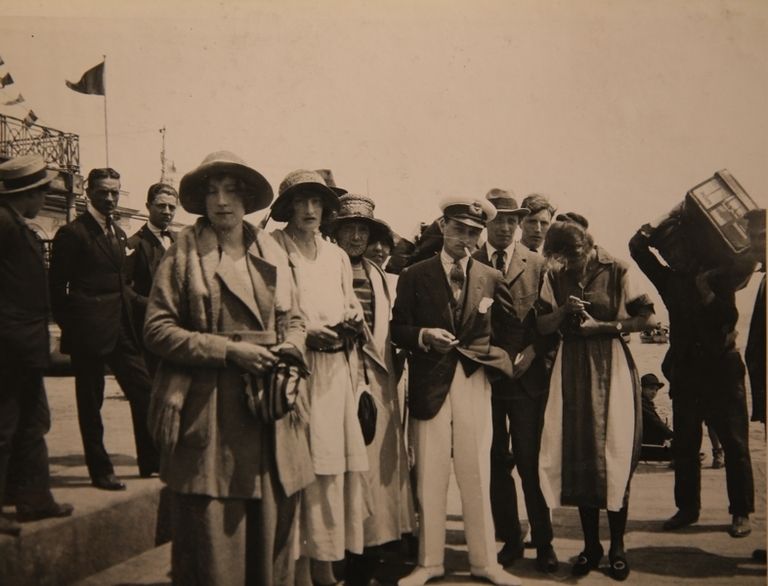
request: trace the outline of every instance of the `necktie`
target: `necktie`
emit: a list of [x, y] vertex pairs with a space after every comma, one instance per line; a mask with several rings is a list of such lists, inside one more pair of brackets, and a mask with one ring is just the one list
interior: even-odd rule
[[454, 300], [458, 302], [462, 293], [465, 280], [465, 275], [462, 267], [459, 261], [455, 261], [450, 270], [449, 278], [454, 299]]
[[499, 270], [503, 273], [505, 272], [505, 261], [506, 251], [502, 250], [497, 250], [494, 252], [495, 260], [495, 268]]
[[107, 241], [112, 252], [116, 257], [120, 256], [119, 246], [115, 232], [114, 226], [114, 222], [111, 216], [106, 216], [105, 221], [106, 233]]

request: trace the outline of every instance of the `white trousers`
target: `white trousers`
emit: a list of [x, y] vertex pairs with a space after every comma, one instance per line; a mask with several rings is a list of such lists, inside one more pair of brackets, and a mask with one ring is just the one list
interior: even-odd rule
[[433, 419], [427, 420], [411, 419], [415, 449], [420, 522], [419, 564], [425, 566], [443, 565], [446, 530], [447, 495], [450, 475], [451, 451], [453, 446], [453, 465], [461, 497], [465, 532], [469, 553], [469, 559], [472, 571], [497, 567], [495, 538], [490, 502], [490, 451], [492, 439], [491, 388], [483, 369], [479, 369], [468, 378], [458, 363], [446, 401]]

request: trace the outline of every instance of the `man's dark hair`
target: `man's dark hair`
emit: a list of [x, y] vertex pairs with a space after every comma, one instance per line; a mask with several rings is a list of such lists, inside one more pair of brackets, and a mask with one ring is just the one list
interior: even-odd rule
[[90, 171], [87, 178], [87, 183], [89, 187], [95, 181], [101, 179], [120, 179], [120, 175], [115, 169], [108, 167], [103, 168], [95, 168]]
[[161, 194], [167, 194], [172, 196], [178, 199], [178, 193], [176, 189], [171, 185], [166, 183], [160, 182], [153, 184], [148, 188], [147, 197], [147, 203], [150, 204], [154, 201], [157, 196]]
[[569, 222], [569, 221], [574, 222], [582, 226], [583, 228], [588, 229], [589, 227], [589, 223], [586, 217], [576, 212], [565, 212], [567, 213], [558, 214], [555, 219], [556, 221]]
[[551, 203], [547, 197], [541, 194], [534, 193], [525, 197], [521, 205], [522, 208], [526, 208], [530, 210], [531, 215], [538, 213], [543, 210], [546, 210], [554, 217], [556, 209]]

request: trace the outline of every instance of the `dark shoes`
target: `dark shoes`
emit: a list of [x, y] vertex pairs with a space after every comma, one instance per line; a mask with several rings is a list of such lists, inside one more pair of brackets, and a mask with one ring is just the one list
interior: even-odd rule
[[20, 536], [21, 530], [21, 526], [14, 522], [10, 520], [0, 516], [0, 535]]
[[711, 468], [716, 469], [722, 469], [725, 465], [724, 455], [724, 451], [721, 447], [720, 449], [714, 449], [713, 454]]
[[732, 515], [732, 523], [728, 531], [729, 535], [734, 538], [740, 538], [748, 536], [751, 532], [751, 524], [748, 516]]
[[503, 567], [511, 566], [515, 561], [524, 557], [524, 545], [521, 543], [516, 543], [506, 542], [497, 555], [497, 562]]
[[558, 559], [551, 545], [545, 547], [537, 548], [536, 564], [539, 571], [543, 573], [553, 573], [557, 571], [559, 564]]
[[34, 509], [30, 508], [17, 508], [17, 518], [19, 522], [28, 522], [41, 520], [49, 518], [58, 518], [71, 516], [73, 512], [74, 508], [71, 504], [65, 503], [60, 503], [52, 502], [46, 507]]
[[117, 491], [126, 490], [126, 485], [114, 474], [106, 474], [108, 475], [99, 476], [92, 478], [92, 483], [94, 487], [104, 490]]
[[690, 511], [678, 510], [678, 512], [666, 521], [663, 525], [663, 529], [666, 531], [676, 530], [687, 526], [697, 522], [699, 518], [699, 511]]
[[585, 550], [579, 554], [571, 570], [572, 575], [578, 577], [587, 575], [592, 570], [598, 568], [600, 562], [603, 556], [604, 551], [602, 547], [591, 551]]
[[609, 554], [609, 559], [610, 563], [609, 574], [614, 580], [621, 581], [626, 580], [630, 572], [629, 566], [627, 562], [624, 552], [616, 554]]

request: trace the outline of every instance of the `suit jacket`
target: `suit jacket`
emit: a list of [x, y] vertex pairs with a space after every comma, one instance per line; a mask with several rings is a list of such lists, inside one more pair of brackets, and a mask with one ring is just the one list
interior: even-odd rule
[[[536, 356], [527, 370], [520, 378], [513, 381], [502, 379], [496, 382], [493, 389], [495, 397], [508, 397], [519, 387], [531, 396], [538, 396], [547, 392], [552, 349], [558, 344], [557, 336], [542, 336], [537, 332], [534, 306], [546, 273], [545, 261], [541, 256], [529, 250], [520, 243], [516, 243], [504, 277], [504, 282], [509, 290], [515, 314], [518, 318], [514, 323], [508, 335], [510, 342], [509, 352], [512, 358], [532, 343], [536, 352]], [[477, 250], [472, 257], [486, 265], [492, 266], [492, 260], [488, 258], [486, 245]]]
[[7, 206], [0, 204], [0, 361], [9, 365], [22, 365], [33, 368], [43, 368], [47, 366], [49, 358], [48, 314], [49, 308], [48, 287], [41, 242], [18, 214]]
[[[128, 247], [131, 253], [127, 258], [127, 279], [135, 295], [133, 299], [134, 311], [134, 321], [137, 331], [137, 337], [141, 340], [143, 336], [142, 331], [148, 299], [156, 272], [160, 262], [166, 250], [146, 224], [128, 239]], [[176, 233], [170, 233], [171, 240], [175, 241]]]
[[[516, 318], [512, 309], [512, 299], [499, 271], [470, 259], [467, 266], [464, 303], [458, 323], [455, 322], [451, 303], [451, 292], [439, 255], [413, 265], [402, 272], [399, 279], [391, 326], [392, 341], [409, 351], [409, 406], [411, 415], [417, 419], [427, 420], [435, 416], [444, 402], [450, 387], [457, 363], [461, 363], [467, 377], [483, 366], [491, 377], [512, 376], [512, 364], [507, 349], [509, 343], [504, 336], [511, 328]], [[418, 345], [419, 333], [422, 328], [442, 328], [451, 332], [458, 338], [460, 344], [445, 355], [430, 349], [426, 352]], [[482, 313], [479, 306], [484, 298], [493, 299], [493, 304]]]
[[51, 302], [55, 319], [62, 329], [61, 348], [63, 353], [96, 356], [105, 356], [115, 349], [123, 319], [127, 320], [126, 329], [133, 335], [130, 298], [134, 295], [127, 285], [126, 272], [126, 254], [127, 238], [125, 232], [115, 224], [116, 244], [112, 247], [102, 228], [91, 214], [86, 212], [73, 221], [58, 230], [53, 241], [50, 271]]
[[765, 423], [766, 417], [766, 307], [765, 274], [762, 274], [760, 283], [756, 297], [744, 356], [749, 375], [752, 395], [752, 421], [760, 421]]

